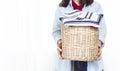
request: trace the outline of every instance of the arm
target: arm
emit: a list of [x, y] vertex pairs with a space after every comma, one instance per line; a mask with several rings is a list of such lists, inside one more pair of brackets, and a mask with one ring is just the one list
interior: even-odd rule
[[53, 26], [52, 35], [54, 39], [56, 44], [57, 44], [58, 40], [62, 39], [61, 38], [61, 21], [59, 19], [60, 13], [61, 15], [60, 8], [61, 7], [57, 7], [55, 14], [54, 22]]
[[59, 6], [56, 10], [55, 15], [55, 17], [54, 21], [52, 34], [56, 44], [57, 44], [57, 48], [58, 56], [60, 59], [64, 59], [62, 56], [62, 47], [61, 34], [61, 20], [60, 22], [59, 17], [61, 14]]
[[[102, 47], [104, 47], [106, 34], [107, 32], [105, 21], [104, 16], [103, 17], [100, 22], [99, 35], [99, 40], [101, 41]], [[97, 12], [99, 13], [103, 13], [103, 12], [102, 8], [100, 4], [98, 4]]]
[[[97, 57], [98, 55], [98, 60], [102, 59], [101, 58], [101, 56], [102, 50], [100, 50], [104, 47], [106, 34], [107, 32], [105, 21], [104, 16], [103, 17], [100, 22], [99, 24], [100, 24], [99, 32], [99, 36], [98, 49], [99, 49], [98, 52]], [[103, 13], [102, 7], [99, 5], [97, 9], [98, 9], [97, 12], [99, 13]], [[102, 47], [102, 48], [101, 49], [101, 47]]]

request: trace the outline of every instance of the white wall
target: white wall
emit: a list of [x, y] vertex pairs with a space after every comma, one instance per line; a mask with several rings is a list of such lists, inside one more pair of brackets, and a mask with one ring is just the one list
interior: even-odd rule
[[[56, 49], [55, 47], [55, 43], [54, 42], [51, 34], [52, 30], [52, 26], [53, 22], [54, 14], [56, 7], [60, 1], [61, 0], [0, 0], [0, 71], [54, 71], [55, 62], [54, 57], [54, 53]], [[114, 2], [117, 0], [96, 0], [100, 2], [103, 8], [105, 16], [107, 27], [108, 32], [107, 33], [106, 44], [104, 49], [103, 50], [103, 56], [105, 68], [106, 71], [120, 71], [118, 63], [119, 65], [120, 61], [120, 58], [119, 53], [120, 55], [119, 46], [120, 48], [119, 41], [119, 35], [120, 37], [119, 30], [120, 30], [119, 25], [120, 21], [119, 20], [119, 13], [120, 11], [118, 10], [119, 4], [119, 2]]]
[[120, 23], [119, 19], [120, 13], [119, 7], [120, 5], [118, 1], [116, 0], [98, 0], [101, 4], [103, 7], [104, 12], [107, 26], [107, 31], [106, 44], [104, 50], [103, 48], [103, 53], [104, 63], [106, 71], [120, 71], [119, 65], [120, 63], [120, 54], [119, 56], [120, 52], [120, 45], [119, 41], [120, 39], [119, 35], [120, 37], [120, 31], [119, 33], [120, 28], [119, 25], [120, 27], [119, 23]]

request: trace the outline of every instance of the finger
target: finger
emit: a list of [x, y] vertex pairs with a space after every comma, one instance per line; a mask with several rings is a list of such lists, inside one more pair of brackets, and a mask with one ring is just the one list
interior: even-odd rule
[[59, 51], [58, 54], [59, 59], [63, 60], [65, 58], [63, 58], [61, 53]]
[[98, 55], [102, 53], [102, 52], [101, 48], [98, 48]]
[[100, 47], [99, 49], [98, 47], [98, 53], [102, 52], [101, 51]]
[[60, 59], [64, 59], [62, 56], [62, 50], [61, 52], [58, 48], [57, 50], [58, 52], [58, 56]]
[[62, 52], [62, 48], [58, 47], [57, 50], [61, 52]]
[[101, 46], [102, 45], [98, 44], [98, 47], [101, 48]]
[[101, 55], [99, 56], [97, 56], [97, 60], [100, 60], [101, 59]]
[[101, 59], [101, 56], [100, 56], [96, 59], [99, 60]]
[[102, 45], [102, 43], [99, 39], [98, 44], [98, 46], [101, 47]]
[[101, 58], [102, 51], [99, 51], [99, 52], [97, 55], [99, 61]]
[[62, 41], [60, 39], [58, 42], [58, 45], [62, 45]]
[[102, 49], [99, 45], [98, 47], [98, 51], [99, 53]]
[[102, 51], [100, 51], [97, 55], [97, 59], [100, 60], [101, 59], [101, 55]]
[[99, 51], [97, 55], [98, 57], [101, 56], [102, 51]]
[[60, 53], [58, 53], [59, 60], [60, 59], [62, 59], [62, 57]]
[[62, 43], [57, 45], [59, 46], [57, 47], [62, 48]]
[[101, 47], [102, 46], [98, 45], [98, 49], [101, 49]]

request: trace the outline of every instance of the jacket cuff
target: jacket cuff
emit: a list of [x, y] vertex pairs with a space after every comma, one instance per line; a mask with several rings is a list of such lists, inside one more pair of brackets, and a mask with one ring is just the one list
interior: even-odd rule
[[99, 37], [99, 39], [102, 43], [102, 49], [104, 47], [105, 43], [105, 41], [103, 37]]
[[56, 36], [55, 38], [55, 42], [57, 46], [58, 39], [59, 41], [61, 38], [60, 34], [59, 36]]

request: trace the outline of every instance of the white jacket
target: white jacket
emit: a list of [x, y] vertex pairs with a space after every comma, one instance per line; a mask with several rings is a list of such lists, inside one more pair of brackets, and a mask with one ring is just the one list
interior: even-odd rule
[[[72, 1], [70, 0], [70, 1], [67, 7], [63, 8], [65, 7], [60, 7], [58, 6], [56, 10], [54, 23], [53, 26], [53, 30], [52, 34], [56, 44], [57, 44], [57, 42], [60, 38], [61, 40], [61, 24], [60, 26], [61, 22], [59, 19], [59, 18], [63, 13], [68, 12], [73, 10], [72, 4], [71, 6]], [[56, 71], [73, 71], [72, 67], [71, 66], [71, 61], [69, 60], [60, 60], [57, 56], [57, 52], [56, 54]], [[87, 70], [90, 71], [101, 71], [105, 68], [103, 68], [103, 63], [102, 59], [98, 61], [92, 61], [88, 62]], [[83, 11], [88, 11], [98, 13], [103, 13], [102, 8], [100, 4], [96, 2], [92, 2], [94, 3], [86, 7], [85, 4], [82, 10]], [[103, 17], [100, 22], [99, 35], [99, 40], [101, 40], [103, 44], [102, 47], [104, 47], [106, 32], [106, 27], [104, 17]]]

